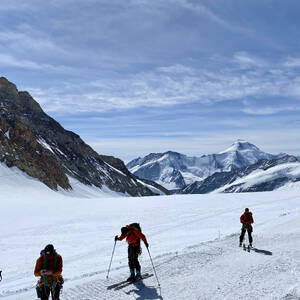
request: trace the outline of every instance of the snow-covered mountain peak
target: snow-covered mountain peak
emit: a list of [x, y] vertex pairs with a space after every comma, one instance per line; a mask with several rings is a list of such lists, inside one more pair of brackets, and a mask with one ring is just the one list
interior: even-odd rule
[[261, 150], [256, 146], [255, 145], [248, 142], [244, 140], [240, 139], [239, 139], [233, 143], [229, 148], [224, 151], [218, 153], [220, 154], [232, 152], [241, 151], [257, 151], [261, 152]]

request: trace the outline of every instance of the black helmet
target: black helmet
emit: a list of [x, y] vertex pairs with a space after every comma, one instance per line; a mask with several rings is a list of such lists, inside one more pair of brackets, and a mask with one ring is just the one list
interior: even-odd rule
[[245, 208], [245, 212], [249, 212], [249, 208]]
[[49, 255], [54, 253], [55, 249], [54, 251], [54, 246], [51, 244], [49, 244], [45, 247], [44, 252], [45, 250], [45, 254]]
[[121, 233], [124, 235], [126, 235], [128, 233], [129, 229], [126, 227], [122, 227], [121, 229]]

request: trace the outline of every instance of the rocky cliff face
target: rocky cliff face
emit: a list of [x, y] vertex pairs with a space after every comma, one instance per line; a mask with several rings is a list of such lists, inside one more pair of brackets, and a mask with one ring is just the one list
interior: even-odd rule
[[57, 122], [46, 114], [35, 100], [26, 92], [21, 92], [17, 90], [16, 86], [5, 78], [1, 76], [0, 81], [0, 161], [10, 167], [14, 166], [25, 172], [30, 176], [38, 179], [52, 189], [56, 190], [60, 187], [64, 189], [72, 189], [69, 181], [68, 176], [74, 177], [81, 182], [88, 185], [93, 185], [100, 188], [106, 187], [113, 191], [124, 193], [133, 196], [153, 195], [154, 194], [149, 188], [138, 181], [136, 177], [130, 173], [121, 161], [113, 157], [101, 157], [76, 134], [66, 130]]

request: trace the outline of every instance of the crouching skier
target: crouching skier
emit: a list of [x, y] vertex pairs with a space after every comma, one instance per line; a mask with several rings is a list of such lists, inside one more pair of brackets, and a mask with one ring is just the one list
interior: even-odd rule
[[252, 215], [252, 212], [249, 211], [249, 208], [245, 208], [245, 212], [241, 215], [240, 220], [240, 221], [242, 224], [242, 226], [240, 238], [240, 242], [239, 246], [241, 247], [243, 242], [246, 231], [247, 231], [248, 235], [249, 242], [249, 246], [252, 247], [253, 238], [252, 237], [252, 232], [253, 230], [252, 225], [254, 222]]
[[[141, 278], [141, 268], [140, 264], [138, 260], [138, 257], [141, 253], [140, 239], [142, 239], [144, 243], [148, 249], [149, 245], [145, 236], [141, 231], [140, 225], [137, 223], [133, 223], [131, 224], [121, 228], [121, 233], [120, 237], [116, 236], [115, 237], [115, 241], [120, 240], [118, 241], [122, 241], [126, 236], [126, 240], [128, 244], [128, 263], [130, 271], [130, 277], [126, 280], [130, 281], [133, 281], [138, 279]], [[136, 273], [135, 275], [135, 271], [136, 269]]]
[[41, 256], [37, 259], [35, 267], [34, 274], [37, 277], [41, 277], [38, 282], [37, 287], [37, 292], [38, 298], [41, 298], [41, 300], [48, 300], [50, 295], [52, 300], [59, 300], [60, 293], [63, 283], [63, 279], [61, 275], [62, 271], [63, 264], [62, 257], [55, 250], [53, 245], [50, 244], [45, 247], [45, 249], [41, 251]]

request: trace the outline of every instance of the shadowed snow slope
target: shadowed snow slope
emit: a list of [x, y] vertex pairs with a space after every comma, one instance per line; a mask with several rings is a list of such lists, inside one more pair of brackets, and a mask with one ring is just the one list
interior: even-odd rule
[[0, 194], [3, 201], [5, 201], [6, 197], [10, 198], [15, 196], [24, 198], [24, 201], [27, 201], [28, 197], [24, 197], [26, 194], [33, 195], [37, 195], [42, 201], [45, 195], [56, 198], [62, 195], [73, 197], [89, 198], [102, 197], [120, 197], [125, 195], [123, 194], [112, 191], [105, 187], [100, 188], [93, 186], [83, 184], [77, 180], [71, 177], [68, 178], [73, 187], [72, 190], [65, 190], [61, 188], [56, 192], [43, 185], [39, 180], [27, 175], [27, 174], [15, 167], [8, 168], [5, 164], [0, 163], [0, 184], [1, 190]]
[[[260, 193], [189, 195], [132, 198], [103, 198], [103, 194], [93, 199], [74, 198], [53, 192], [45, 187], [41, 188], [21, 186], [17, 188], [8, 184], [1, 186], [0, 252], [3, 280], [1, 284], [0, 298], [26, 300], [35, 299], [33, 268], [41, 250], [47, 243], [53, 243], [58, 252], [63, 256], [65, 282], [62, 300], [97, 299], [162, 299], [166, 300], [199, 299], [300, 299], [300, 202], [298, 189]], [[140, 222], [150, 245], [150, 249], [161, 285], [161, 289], [157, 289], [157, 283], [154, 276], [144, 281], [116, 291], [105, 289], [110, 284], [128, 277], [127, 254], [126, 242], [118, 242], [116, 248], [109, 280], [105, 280], [114, 242], [113, 237], [120, 232], [120, 227], [131, 222]], [[249, 207], [254, 214], [254, 245], [258, 251], [245, 252], [237, 246], [240, 227], [239, 218], [245, 207]], [[153, 272], [147, 251], [143, 246], [143, 253], [140, 258], [143, 272]]]

